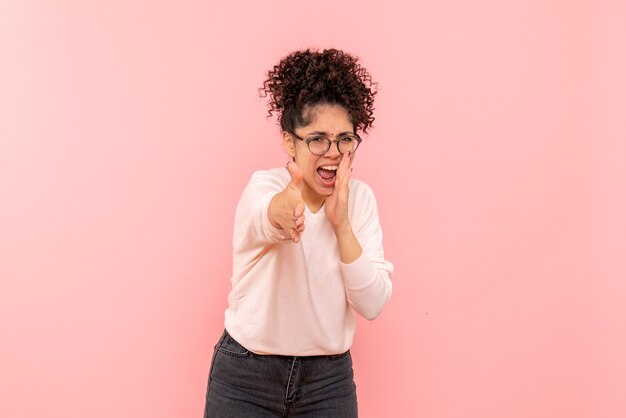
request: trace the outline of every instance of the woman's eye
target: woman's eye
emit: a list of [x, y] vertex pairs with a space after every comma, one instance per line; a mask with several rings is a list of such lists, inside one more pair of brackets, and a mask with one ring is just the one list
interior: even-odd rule
[[309, 140], [311, 142], [321, 142], [325, 140], [325, 138], [321, 137], [314, 137]]
[[352, 142], [353, 140], [353, 138], [349, 137], [343, 137], [345, 138], [341, 138], [341, 142], [348, 143]]

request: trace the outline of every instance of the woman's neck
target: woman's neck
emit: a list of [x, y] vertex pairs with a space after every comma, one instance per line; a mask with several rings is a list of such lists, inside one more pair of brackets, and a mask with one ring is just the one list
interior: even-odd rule
[[302, 192], [302, 197], [305, 203], [309, 210], [313, 213], [317, 213], [321, 208], [325, 202], [326, 196], [320, 195], [316, 193], [312, 190], [305, 184], [304, 190]]

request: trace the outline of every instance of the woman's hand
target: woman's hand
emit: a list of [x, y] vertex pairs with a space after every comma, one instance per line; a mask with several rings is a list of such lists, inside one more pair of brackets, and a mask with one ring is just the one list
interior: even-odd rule
[[351, 164], [352, 160], [351, 155], [347, 153], [342, 155], [342, 159], [338, 166], [333, 194], [326, 198], [324, 206], [326, 215], [330, 222], [336, 236], [340, 255], [340, 260], [345, 264], [351, 263], [360, 257], [363, 251], [350, 225], [348, 215], [349, 186], [349, 182], [352, 170]]
[[343, 229], [349, 228], [348, 208], [349, 192], [349, 182], [352, 170], [352, 159], [350, 153], [344, 153], [340, 162], [337, 170], [333, 193], [326, 198], [324, 206], [325, 213], [336, 234]]
[[296, 243], [300, 241], [300, 234], [304, 229], [304, 210], [305, 204], [302, 197], [303, 181], [303, 174], [299, 166], [295, 163], [290, 161], [286, 166], [292, 179], [282, 192], [276, 194], [271, 201], [268, 210], [268, 217], [272, 225], [277, 228], [282, 229], [290, 233], [293, 242]]

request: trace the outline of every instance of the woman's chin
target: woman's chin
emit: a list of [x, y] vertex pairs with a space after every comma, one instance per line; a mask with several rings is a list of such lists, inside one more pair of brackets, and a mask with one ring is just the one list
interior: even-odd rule
[[316, 188], [319, 194], [327, 196], [331, 195], [334, 191], [335, 182], [334, 180], [330, 183], [326, 183], [321, 181], [315, 186], [317, 186]]
[[334, 190], [334, 186], [330, 186], [332, 187], [320, 187], [318, 191], [319, 194], [325, 197], [327, 197], [333, 194]]

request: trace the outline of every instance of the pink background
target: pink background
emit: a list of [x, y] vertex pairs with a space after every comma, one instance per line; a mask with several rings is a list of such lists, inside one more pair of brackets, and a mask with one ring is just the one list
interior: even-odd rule
[[626, 9], [623, 2], [501, 1], [342, 2], [338, 0], [307, 2], [40, 1], [7, 0], [0, 4], [0, 412], [1, 418], [201, 417], [212, 348], [220, 334], [229, 286], [232, 224], [237, 199], [253, 170], [283, 165], [288, 158], [281, 148], [275, 120], [265, 120], [266, 103], [256, 94], [267, 70], [289, 51], [302, 47], [338, 47], [358, 55], [380, 85], [375, 126], [358, 153], [353, 176], [367, 181], [377, 193], [388, 258], [395, 264], [394, 296], [382, 316], [373, 322], [361, 321], [353, 349], [361, 417], [480, 418], [623, 418], [626, 414], [626, 229]]

